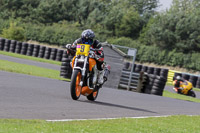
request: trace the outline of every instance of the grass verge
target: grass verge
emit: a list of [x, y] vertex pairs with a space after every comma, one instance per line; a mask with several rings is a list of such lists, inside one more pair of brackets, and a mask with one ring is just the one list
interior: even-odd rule
[[8, 56], [10, 56], [18, 58], [26, 59], [40, 62], [48, 63], [57, 65], [61, 65], [61, 62], [57, 61], [49, 60], [35, 57], [23, 55], [9, 52], [1, 51], [0, 50], [0, 54]]
[[179, 94], [170, 92], [166, 90], [164, 90], [163, 95], [164, 97], [168, 97], [176, 99], [184, 100], [189, 101], [196, 102], [200, 103], [200, 99], [194, 98], [192, 97]]
[[180, 133], [178, 132], [185, 133], [192, 133], [199, 132], [200, 130], [200, 116], [170, 116], [168, 117], [162, 117], [158, 118], [154, 117], [148, 118], [135, 119], [127, 118], [111, 120], [91, 120], [81, 121], [59, 122], [48, 122], [41, 120], [15, 120], [1, 119], [0, 122], [0, 132], [13, 133], [34, 133], [38, 132], [43, 133], [82, 133], [136, 133], [151, 133], [149, 132], [158, 133]]
[[60, 78], [60, 71], [55, 70], [51, 69], [43, 68], [35, 66], [23, 64], [12, 62], [4, 60], [0, 60], [0, 70], [12, 72], [26, 74], [36, 76], [49, 78], [61, 80], [65, 80], [69, 81], [69, 79]]

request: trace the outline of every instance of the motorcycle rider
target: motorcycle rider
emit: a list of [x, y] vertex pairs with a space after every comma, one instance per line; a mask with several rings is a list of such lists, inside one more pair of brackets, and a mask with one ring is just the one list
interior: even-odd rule
[[84, 30], [81, 35], [81, 38], [76, 39], [72, 45], [71, 44], [67, 44], [66, 47], [69, 49], [76, 49], [76, 45], [79, 44], [87, 44], [91, 45], [92, 48], [100, 50], [101, 51], [95, 51], [95, 54], [93, 55], [95, 60], [96, 60], [98, 72], [98, 82], [100, 85], [101, 86], [104, 82], [104, 67], [105, 69], [104, 57], [103, 48], [101, 44], [98, 40], [94, 40], [95, 36], [94, 32], [90, 29], [86, 29], [88, 30]]
[[182, 77], [178, 75], [173, 82], [174, 88], [175, 89], [176, 89], [179, 94], [180, 92], [184, 89], [179, 86], [185, 81]]

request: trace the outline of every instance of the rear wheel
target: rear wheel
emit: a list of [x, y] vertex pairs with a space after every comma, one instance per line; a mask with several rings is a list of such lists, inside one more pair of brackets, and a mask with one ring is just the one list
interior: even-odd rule
[[195, 91], [190, 90], [188, 93], [189, 96], [196, 97], [195, 93], [193, 92]]
[[71, 94], [72, 99], [75, 100], [79, 99], [79, 98], [81, 94], [82, 87], [79, 85], [81, 80], [81, 74], [80, 70], [74, 70], [71, 80], [71, 84], [70, 88]]
[[93, 92], [89, 95], [87, 97], [88, 100], [92, 101], [96, 100], [97, 97], [99, 92], [99, 89], [97, 89], [97, 90]]

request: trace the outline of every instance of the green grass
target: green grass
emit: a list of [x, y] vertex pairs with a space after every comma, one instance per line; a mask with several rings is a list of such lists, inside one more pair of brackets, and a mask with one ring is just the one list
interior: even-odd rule
[[12, 62], [4, 60], [0, 60], [0, 70], [5, 71], [13, 72], [18, 73], [26, 74], [36, 76], [49, 78], [61, 80], [68, 80], [69, 82], [69, 79], [60, 78], [60, 71], [55, 70], [51, 69], [43, 68], [35, 66], [23, 64]]
[[48, 63], [57, 65], [61, 65], [61, 62], [57, 61], [49, 60], [35, 57], [23, 55], [9, 52], [1, 51], [0, 50], [0, 54], [8, 56], [10, 56], [18, 58], [26, 59], [40, 62]]
[[61, 122], [48, 122], [41, 120], [15, 120], [1, 119], [0, 122], [0, 132], [5, 133], [198, 133], [200, 130], [200, 116], [168, 116], [170, 117], [152, 118], [154, 117], [148, 118], [135, 119], [127, 118], [111, 120], [93, 120], [81, 121]]
[[168, 97], [177, 99], [189, 101], [196, 102], [200, 103], [200, 99], [194, 98], [192, 97], [179, 94], [170, 92], [166, 90], [164, 90], [163, 95], [164, 97]]

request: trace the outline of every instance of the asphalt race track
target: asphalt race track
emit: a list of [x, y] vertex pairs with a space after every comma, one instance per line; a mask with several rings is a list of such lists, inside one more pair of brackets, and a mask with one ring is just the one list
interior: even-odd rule
[[200, 115], [200, 103], [191, 102], [158, 96], [144, 94], [121, 90], [117, 90], [116, 88], [107, 88], [105, 87], [101, 89], [98, 97], [95, 102], [88, 101], [85, 96], [81, 96], [79, 100], [75, 101], [71, 99], [70, 92], [70, 82], [62, 81], [51, 79], [8, 72], [0, 71], [0, 118], [25, 119], [39, 119], [50, 120], [73, 119], [85, 119], [108, 118], [131, 117], [154, 116], [177, 115]]
[[200, 115], [200, 104], [192, 102], [179, 100], [163, 97], [132, 92], [122, 90], [118, 90], [109, 88], [102, 88], [96, 101], [94, 102], [88, 101], [83, 95], [77, 102], [71, 99], [69, 87], [70, 83], [68, 82], [26, 75], [7, 72], [0, 71], [0, 118], [7, 118], [30, 119], [43, 119], [47, 120], [64, 119], [81, 119], [104, 118], [127, 117], [149, 116], [172, 115], [184, 114], [191, 115]]

